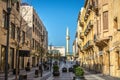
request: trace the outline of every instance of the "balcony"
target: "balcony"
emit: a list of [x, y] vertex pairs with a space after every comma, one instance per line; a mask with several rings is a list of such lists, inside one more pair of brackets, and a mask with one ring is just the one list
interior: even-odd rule
[[91, 19], [88, 24], [86, 29], [85, 30], [85, 36], [89, 33], [93, 26], [93, 21]]
[[83, 46], [83, 50], [86, 50], [87, 49], [87, 45], [86, 44]]
[[84, 22], [81, 22], [80, 20], [80, 26], [83, 27], [84, 26]]
[[86, 50], [94, 46], [94, 44], [93, 40], [89, 40], [84, 46], [84, 48], [83, 46], [84, 50]]
[[90, 40], [87, 42], [88, 46], [88, 47], [92, 47], [94, 44], [93, 40]]
[[88, 15], [85, 15], [84, 20], [85, 21], [87, 21], [88, 17]]
[[90, 12], [92, 9], [92, 5], [90, 4], [89, 3], [87, 10]]
[[88, 7], [87, 7], [84, 19], [86, 22], [88, 18], [92, 9], [92, 5], [90, 4], [88, 4]]
[[95, 2], [94, 7], [94, 11], [97, 16], [98, 16], [99, 13], [98, 2]]
[[84, 32], [84, 35], [87, 36], [87, 34], [88, 33]]
[[109, 36], [104, 37], [100, 35], [94, 35], [94, 41], [96, 46], [100, 47], [104, 47], [108, 46], [109, 40], [110, 40]]
[[88, 24], [87, 28], [90, 29], [93, 27], [93, 20], [90, 20]]
[[84, 33], [82, 32], [80, 32], [80, 38], [83, 39], [84, 39]]

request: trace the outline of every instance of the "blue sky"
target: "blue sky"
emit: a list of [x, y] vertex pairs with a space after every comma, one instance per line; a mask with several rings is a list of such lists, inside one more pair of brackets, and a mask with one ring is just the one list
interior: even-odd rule
[[34, 7], [39, 16], [46, 28], [48, 32], [48, 36], [49, 42], [47, 43], [57, 46], [66, 46], [66, 29], [68, 26], [70, 33], [70, 50], [72, 53], [72, 47], [73, 41], [75, 38], [75, 34], [77, 26], [77, 20], [78, 14], [80, 10], [84, 3], [84, 0], [23, 0], [23, 2], [27, 2], [28, 3]]

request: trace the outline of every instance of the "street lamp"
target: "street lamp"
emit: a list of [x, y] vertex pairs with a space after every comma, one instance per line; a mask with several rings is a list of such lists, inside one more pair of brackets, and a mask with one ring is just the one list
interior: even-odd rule
[[7, 11], [7, 24], [6, 22], [7, 26], [7, 36], [6, 40], [7, 38], [6, 42], [7, 40], [6, 44], [7, 42], [6, 47], [5, 60], [5, 80], [8, 80], [8, 58], [9, 46], [9, 29], [10, 25], [9, 27], [10, 17], [11, 9], [10, 4], [10, 0], [7, 0], [7, 5], [6, 3]]
[[17, 2], [19, 0], [6, 0], [6, 7], [7, 11], [6, 24], [7, 28], [6, 26], [7, 31], [7, 35], [6, 40], [7, 38], [6, 43], [7, 43], [6, 46], [5, 59], [5, 80], [8, 80], [8, 59], [9, 45], [9, 30], [10, 24], [9, 25], [10, 21], [11, 7], [11, 3], [13, 3], [13, 4]]
[[51, 57], [52, 53], [52, 44], [50, 44], [50, 70], [51, 72], [52, 62], [52, 55]]

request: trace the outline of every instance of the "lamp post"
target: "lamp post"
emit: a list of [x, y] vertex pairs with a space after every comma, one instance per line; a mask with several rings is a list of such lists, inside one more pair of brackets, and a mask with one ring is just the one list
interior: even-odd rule
[[10, 17], [11, 9], [10, 4], [10, 0], [7, 0], [7, 5], [6, 3], [7, 11], [7, 25], [6, 23], [7, 29], [7, 36], [6, 40], [7, 38], [6, 42], [7, 40], [6, 44], [7, 42], [6, 47], [5, 60], [5, 80], [8, 80], [8, 58], [9, 46], [9, 29], [10, 25], [9, 27]]
[[51, 57], [52, 53], [52, 44], [50, 44], [50, 70], [51, 72], [52, 62], [52, 55]]
[[13, 4], [17, 2], [19, 0], [6, 0], [6, 6], [7, 12], [6, 23], [7, 35], [6, 40], [7, 38], [6, 42], [6, 46], [5, 59], [5, 80], [8, 80], [8, 65], [9, 67], [8, 63], [8, 59], [9, 47], [9, 33], [10, 21], [11, 7], [11, 3], [13, 3]]

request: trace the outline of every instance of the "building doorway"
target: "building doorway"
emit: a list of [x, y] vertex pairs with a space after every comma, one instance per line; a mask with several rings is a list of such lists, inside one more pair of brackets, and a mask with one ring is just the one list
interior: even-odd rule
[[14, 48], [10, 48], [10, 60], [9, 67], [10, 69], [14, 69]]

